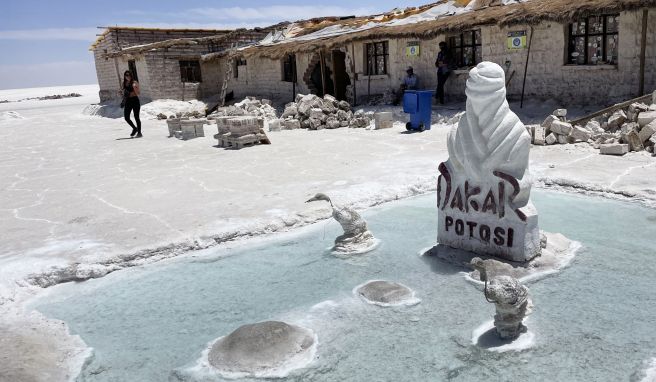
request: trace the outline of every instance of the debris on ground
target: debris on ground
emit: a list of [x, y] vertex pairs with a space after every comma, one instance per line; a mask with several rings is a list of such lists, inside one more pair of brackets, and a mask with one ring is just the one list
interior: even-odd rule
[[220, 116], [250, 116], [261, 117], [268, 120], [277, 118], [277, 114], [275, 108], [271, 105], [271, 101], [267, 99], [258, 99], [255, 97], [246, 97], [245, 99], [232, 105], [220, 107], [208, 117], [211, 119], [215, 119]]
[[326, 95], [322, 98], [312, 94], [304, 95], [298, 94], [294, 102], [286, 104], [283, 112], [280, 121], [274, 122], [274, 126], [284, 129], [294, 129], [303, 128], [311, 130], [330, 129], [334, 129], [342, 127], [361, 128], [365, 128], [369, 126], [374, 118], [374, 113], [361, 110], [353, 112], [349, 103], [345, 101], [339, 101], [334, 97], [330, 95]]
[[[639, 98], [642, 102], [628, 102], [609, 108], [607, 112], [589, 118], [584, 118], [574, 121], [567, 121], [567, 109], [558, 109], [548, 116], [541, 125], [527, 126], [527, 130], [531, 136], [534, 145], [543, 145], [566, 144], [585, 142], [600, 150], [601, 154], [612, 155], [623, 155], [631, 151], [646, 151], [656, 155], [654, 147], [656, 143], [656, 91], [653, 96], [645, 96]], [[653, 102], [650, 105], [643, 102]]]

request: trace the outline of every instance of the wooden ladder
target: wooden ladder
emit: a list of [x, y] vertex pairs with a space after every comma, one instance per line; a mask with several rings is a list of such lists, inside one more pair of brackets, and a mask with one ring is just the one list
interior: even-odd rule
[[224, 72], [224, 76], [223, 83], [221, 89], [219, 103], [220, 107], [225, 105], [225, 98], [227, 93], [228, 83], [233, 73], [233, 60], [230, 55], [230, 51], [231, 51], [235, 48], [236, 44], [234, 42], [229, 49], [226, 62], [226, 67]]

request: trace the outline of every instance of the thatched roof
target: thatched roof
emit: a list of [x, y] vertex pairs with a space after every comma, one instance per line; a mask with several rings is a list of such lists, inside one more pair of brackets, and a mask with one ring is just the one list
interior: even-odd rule
[[[534, 25], [545, 21], [570, 22], [587, 15], [603, 13], [614, 13], [648, 7], [656, 7], [656, 0], [533, 0], [501, 6], [494, 0], [477, 0], [480, 4], [468, 12], [443, 16], [436, 19], [401, 25], [380, 25], [372, 28], [350, 32], [312, 39], [295, 38], [272, 45], [258, 45], [243, 49], [239, 53], [247, 57], [258, 56], [277, 60], [288, 54], [310, 52], [322, 49], [330, 49], [358, 41], [388, 38], [406, 38], [429, 39], [448, 32], [470, 29], [484, 25], [508, 26], [521, 24]], [[363, 18], [341, 22], [344, 27], [350, 27], [362, 22]]]
[[217, 34], [226, 33], [232, 30], [218, 29], [212, 29], [190, 28], [163, 28], [141, 27], [117, 26], [109, 26], [105, 27], [97, 27], [105, 30], [98, 36], [95, 42], [91, 45], [89, 50], [93, 50], [98, 44], [102, 42], [109, 33], [113, 31], [131, 31], [144, 32], [142, 31], [151, 32], [169, 32], [173, 33], [188, 32], [197, 32], [201, 33], [203, 32]]
[[237, 42], [241, 39], [251, 37], [253, 39], [260, 40], [270, 32], [266, 29], [256, 28], [251, 30], [247, 29], [238, 29], [231, 31], [222, 31], [221, 34], [206, 37], [190, 38], [182, 38], [166, 40], [147, 44], [128, 47], [117, 51], [105, 53], [103, 57], [111, 58], [127, 54], [138, 54], [158, 49], [182, 46], [191, 46], [211, 43], [228, 48], [232, 42]]

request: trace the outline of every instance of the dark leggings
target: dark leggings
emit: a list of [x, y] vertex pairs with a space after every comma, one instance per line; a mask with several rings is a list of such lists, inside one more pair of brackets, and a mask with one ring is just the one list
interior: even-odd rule
[[[138, 133], [141, 133], [141, 122], [139, 117], [140, 109], [140, 99], [136, 96], [134, 97], [130, 97], [128, 98], [124, 107], [124, 117], [126, 121], [132, 128], [137, 130]], [[134, 110], [134, 116], [136, 123], [136, 127], [130, 118], [130, 113]]]
[[445, 94], [444, 89], [445, 84], [451, 72], [442, 73], [438, 72], [438, 82], [436, 92], [436, 97], [439, 103], [444, 104], [444, 98]]

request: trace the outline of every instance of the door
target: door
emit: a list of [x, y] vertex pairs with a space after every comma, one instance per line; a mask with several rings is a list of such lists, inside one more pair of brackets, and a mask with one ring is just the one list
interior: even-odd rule
[[347, 87], [350, 83], [349, 77], [346, 71], [346, 62], [345, 64], [346, 55], [344, 52], [338, 51], [333, 51], [332, 54], [333, 73], [334, 93], [335, 97], [339, 100], [346, 100], [346, 91]]

